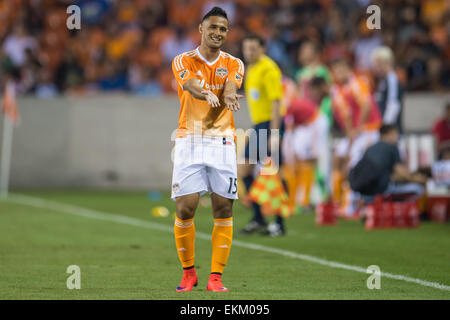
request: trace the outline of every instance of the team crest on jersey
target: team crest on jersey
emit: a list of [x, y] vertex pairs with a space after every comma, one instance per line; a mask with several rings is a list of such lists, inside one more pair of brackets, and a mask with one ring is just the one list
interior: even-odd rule
[[180, 188], [180, 187], [179, 183], [174, 183], [172, 186], [172, 190], [174, 194], [178, 193], [178, 192]]
[[179, 73], [180, 78], [183, 79], [187, 76], [188, 72], [188, 70], [183, 70], [183, 71]]
[[216, 76], [220, 76], [218, 77], [223, 78], [227, 76], [228, 74], [228, 69], [226, 68], [217, 68], [216, 71]]
[[235, 78], [238, 82], [239, 81], [243, 78], [237, 73], [235, 74]]

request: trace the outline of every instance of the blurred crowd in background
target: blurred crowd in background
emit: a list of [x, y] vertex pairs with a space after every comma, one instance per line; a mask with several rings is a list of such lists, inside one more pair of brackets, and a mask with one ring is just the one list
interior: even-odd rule
[[[227, 11], [230, 21], [230, 30], [224, 50], [241, 58], [241, 39], [249, 32], [259, 34], [267, 40], [267, 54], [279, 64], [285, 75], [293, 77], [301, 66], [298, 60], [298, 48], [304, 40], [314, 40], [321, 46], [321, 59], [326, 63], [338, 57], [348, 57], [353, 63], [355, 68], [360, 71], [368, 70], [371, 62], [371, 50], [384, 44], [392, 48], [395, 54], [396, 70], [407, 91], [441, 91], [450, 89], [450, 8], [447, 0], [390, 0], [380, 1], [358, 0], [188, 0], [79, 0], [75, 1], [41, 0], [1, 0], [0, 5], [0, 72], [14, 75], [19, 82], [19, 94], [32, 94], [43, 98], [63, 94], [85, 94], [93, 92], [114, 90], [149, 96], [175, 92], [176, 88], [170, 66], [172, 60], [177, 54], [194, 48], [201, 42], [198, 27], [201, 18], [211, 7], [218, 5]], [[366, 9], [372, 3], [381, 7], [381, 30], [369, 30], [366, 25], [367, 14]], [[77, 4], [81, 9], [81, 30], [67, 30], [66, 21], [69, 15], [66, 11], [69, 4]]]

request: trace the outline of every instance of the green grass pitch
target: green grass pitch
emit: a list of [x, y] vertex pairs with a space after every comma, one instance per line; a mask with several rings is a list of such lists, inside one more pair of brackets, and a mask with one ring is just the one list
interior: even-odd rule
[[[227, 293], [209, 293], [205, 289], [210, 267], [211, 242], [201, 237], [196, 239], [196, 264], [200, 283], [192, 292], [178, 293], [174, 291], [181, 278], [181, 267], [178, 260], [172, 232], [162, 229], [153, 229], [140, 226], [70, 214], [57, 209], [33, 206], [0, 200], [0, 299], [450, 299], [450, 291], [384, 277], [381, 278], [381, 290], [369, 290], [366, 285], [368, 274], [338, 268], [237, 245], [233, 246], [223, 278], [223, 284], [231, 290]], [[316, 227], [313, 215], [294, 216], [287, 221], [288, 234], [281, 238], [270, 238], [257, 235], [239, 236], [236, 232], [247, 223], [251, 212], [236, 201], [234, 208], [234, 240], [305, 254], [335, 262], [366, 268], [371, 265], [378, 265], [382, 271], [450, 286], [450, 225], [425, 222], [417, 229], [398, 229], [366, 231], [361, 222], [340, 220], [337, 227]], [[165, 193], [161, 201], [150, 201], [145, 192], [65, 191], [30, 191], [19, 193], [60, 203], [68, 204], [173, 227], [174, 204]], [[212, 228], [211, 208], [199, 207], [195, 219], [196, 231], [210, 235]], [[81, 269], [81, 290], [66, 289], [68, 265], [78, 265]], [[156, 217], [151, 214], [151, 207], [165, 205], [171, 212], [168, 217]]]

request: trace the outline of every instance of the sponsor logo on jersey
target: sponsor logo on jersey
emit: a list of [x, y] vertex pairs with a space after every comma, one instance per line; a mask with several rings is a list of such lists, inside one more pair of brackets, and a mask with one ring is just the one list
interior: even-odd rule
[[[223, 88], [223, 84], [216, 84], [210, 85], [212, 84], [205, 83], [204, 86], [206, 89], [211, 90], [222, 90]], [[202, 86], [203, 88], [203, 85]]]
[[179, 73], [180, 78], [183, 79], [187, 76], [188, 72], [188, 70], [183, 70], [183, 71]]
[[218, 76], [223, 79], [224, 78], [228, 75], [228, 69], [226, 68], [217, 68], [215, 74], [216, 72], [216, 76]]

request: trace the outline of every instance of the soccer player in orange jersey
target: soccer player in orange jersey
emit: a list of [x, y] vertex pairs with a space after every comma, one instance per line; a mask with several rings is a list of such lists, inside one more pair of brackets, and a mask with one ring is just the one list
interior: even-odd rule
[[181, 107], [175, 145], [173, 174], [172, 179], [172, 199], [176, 201], [176, 215], [174, 229], [176, 247], [183, 269], [182, 283], [177, 287], [176, 291], [191, 291], [198, 281], [194, 265], [194, 252], [195, 230], [193, 218], [201, 195], [207, 192], [211, 194], [214, 227], [212, 233], [212, 251], [211, 272], [207, 286], [207, 291], [229, 291], [222, 284], [221, 276], [228, 259], [231, 247], [233, 230], [232, 213], [233, 200], [237, 198], [237, 163], [234, 136], [234, 125], [233, 112], [241, 109], [238, 100], [241, 96], [236, 92], [241, 87], [244, 74], [244, 65], [241, 60], [220, 50], [226, 39], [228, 31], [228, 20], [225, 10], [215, 6], [203, 18], [199, 28], [201, 35], [201, 45], [194, 50], [183, 53], [173, 59], [172, 69], [178, 85], [178, 91]]
[[334, 169], [332, 178], [333, 182], [333, 197], [335, 201], [343, 200], [343, 214], [346, 216], [353, 216], [357, 213], [355, 206], [357, 199], [357, 195], [351, 192], [346, 192], [345, 199], [341, 199], [342, 183], [346, 174], [362, 157], [366, 149], [378, 141], [379, 137], [378, 131], [382, 121], [378, 106], [367, 82], [364, 78], [355, 74], [352, 70], [349, 62], [344, 59], [338, 59], [333, 61], [331, 67], [334, 80], [334, 84], [331, 88], [331, 93], [333, 113], [335, 120], [345, 135], [336, 148], [336, 152], [333, 165]]

